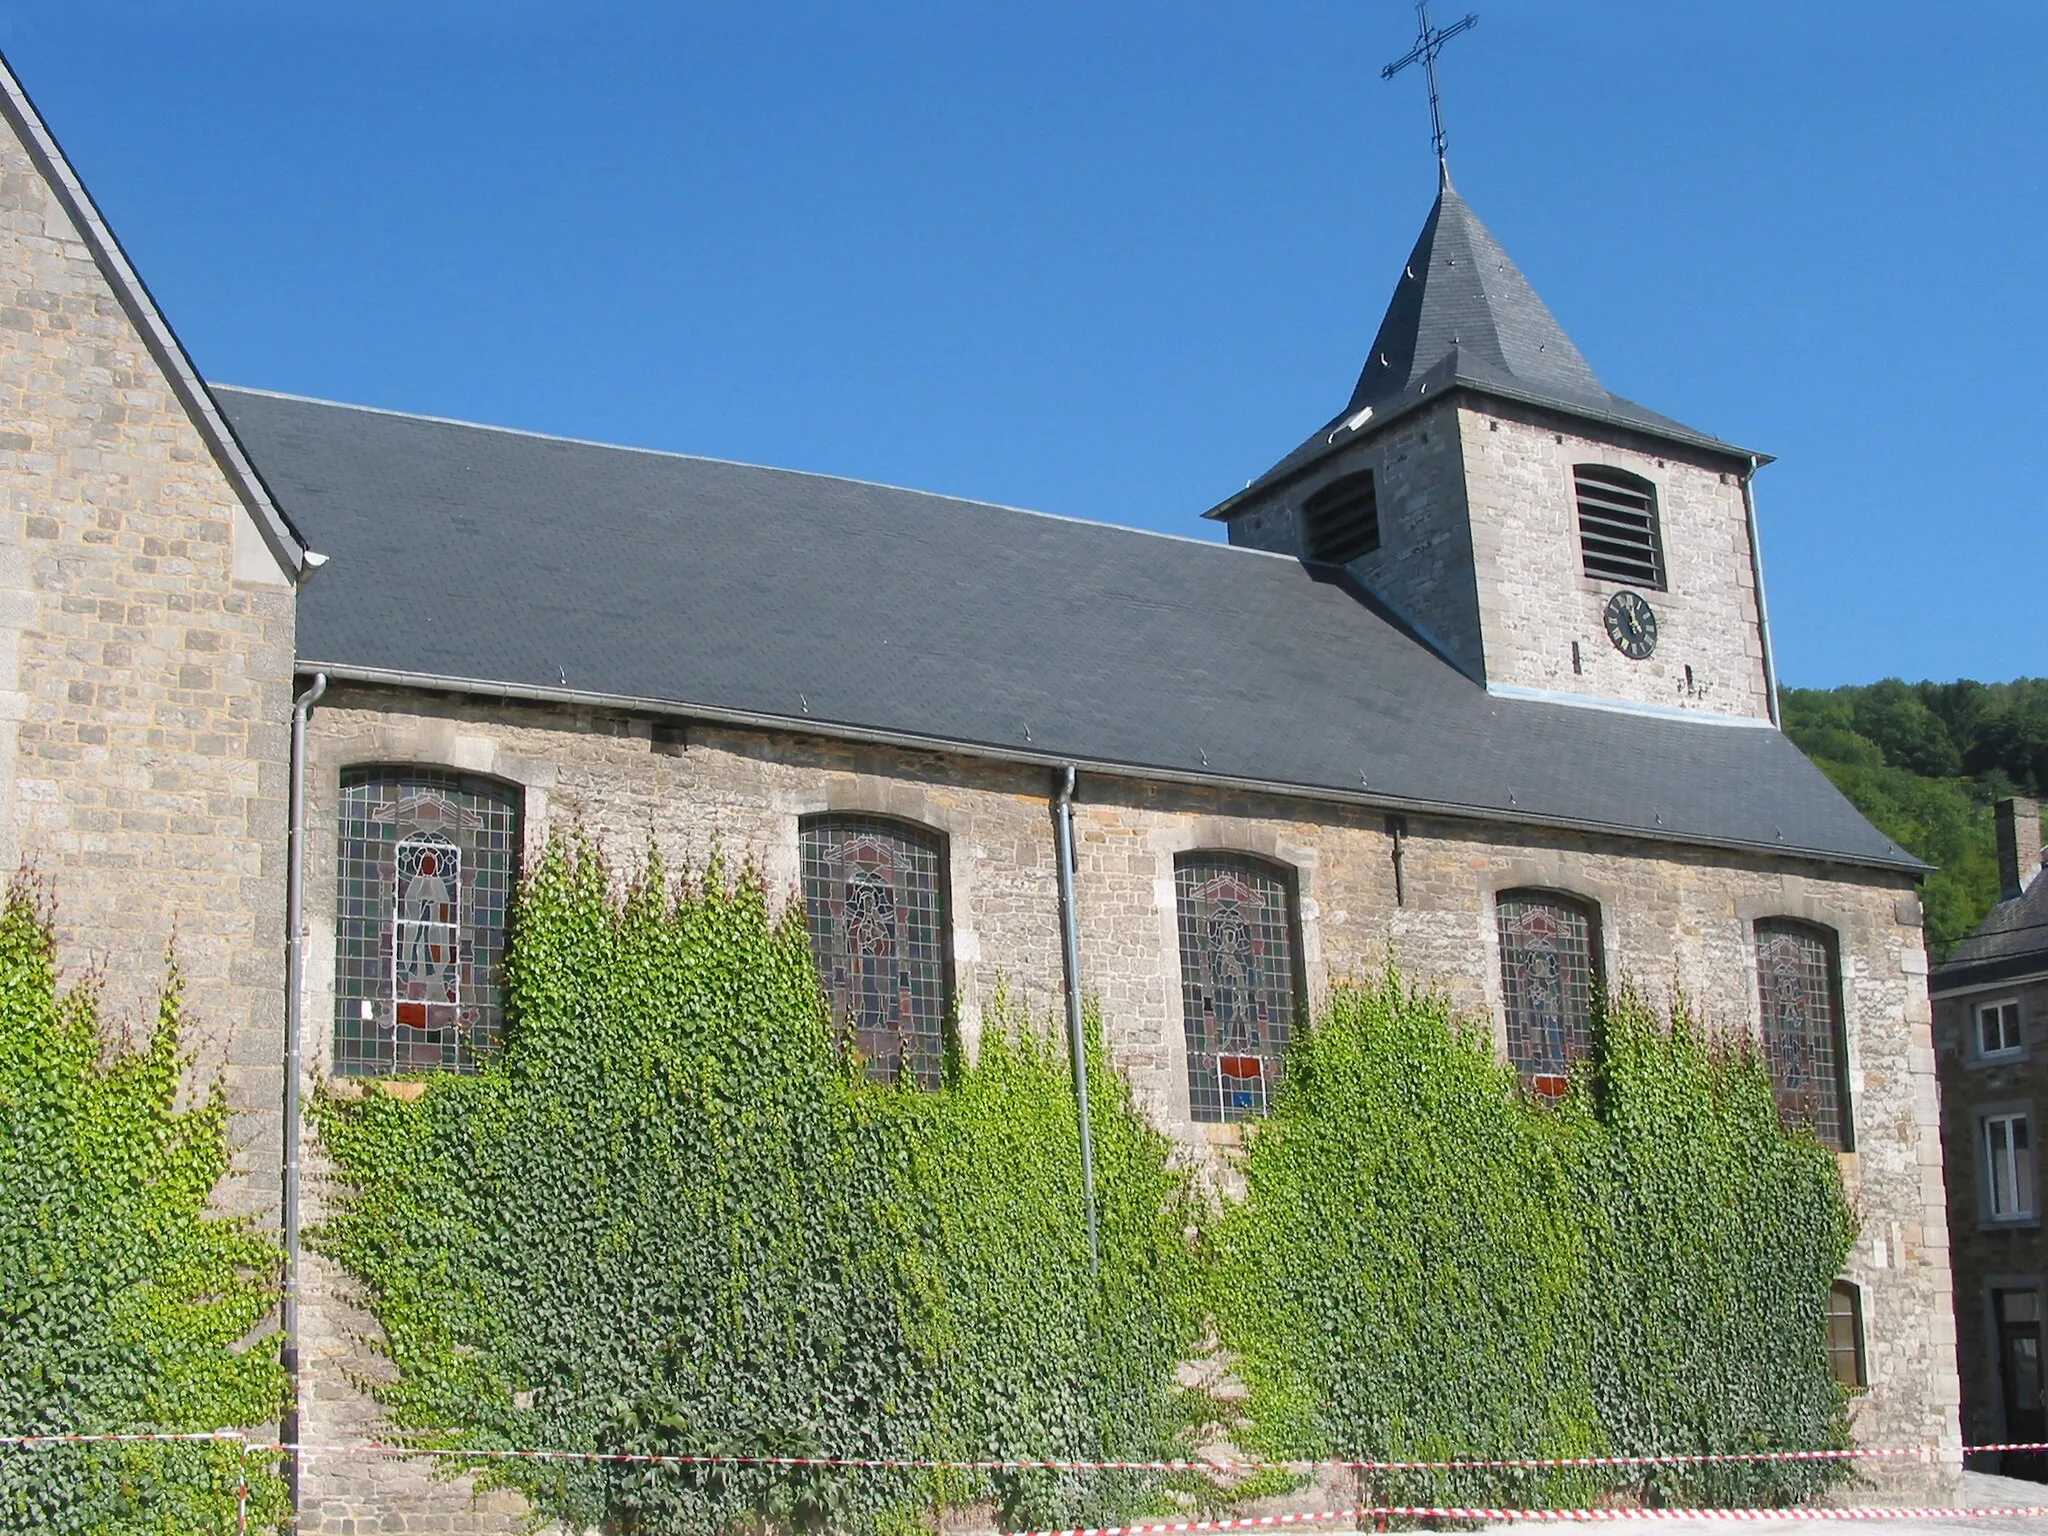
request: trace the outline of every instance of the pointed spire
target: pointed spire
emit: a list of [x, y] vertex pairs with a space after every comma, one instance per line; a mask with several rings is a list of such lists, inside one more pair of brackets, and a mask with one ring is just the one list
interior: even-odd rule
[[1610, 409], [1613, 398], [1526, 279], [1452, 186], [1445, 168], [1438, 198], [1408, 259], [1352, 395], [1346, 414], [1391, 401], [1449, 361], [1458, 375], [1477, 383], [1495, 382], [1581, 408]]
[[1275, 480], [1296, 473], [1359, 434], [1371, 434], [1408, 409], [1433, 402], [1447, 389], [1460, 388], [1562, 412], [1610, 428], [1623, 427], [1744, 460], [1749, 453], [1611, 393], [1514, 263], [1453, 187], [1447, 165], [1441, 164], [1438, 196], [1408, 258], [1346, 407], [1264, 475], [1205, 515], [1224, 518]]

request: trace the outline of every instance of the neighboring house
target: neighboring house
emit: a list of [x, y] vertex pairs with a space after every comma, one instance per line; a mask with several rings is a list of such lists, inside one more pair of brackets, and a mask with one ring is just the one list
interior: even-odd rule
[[[1995, 807], [2002, 899], [1931, 979], [1942, 1094], [1944, 1149], [1954, 1261], [1958, 1352], [1966, 1444], [2048, 1441], [2043, 1392], [2044, 1277], [2048, 1277], [2048, 1240], [2043, 1237], [2038, 1143], [2048, 1103], [2048, 879], [2043, 879], [2040, 806], [2032, 800], [2007, 799]], [[2038, 1455], [2003, 1455], [2003, 1470], [2048, 1480], [2048, 1462]]]
[[[1628, 980], [1762, 1038], [1786, 1117], [1832, 1144], [1865, 1223], [1837, 1292], [1836, 1353], [1865, 1443], [1958, 1447], [1950, 1266], [1916, 862], [1861, 818], [1779, 731], [1749, 482], [1763, 458], [1614, 396], [1447, 180], [1404, 267], [1352, 398], [1274, 468], [1212, 510], [1230, 545], [1143, 533], [899, 489], [202, 384], [11, 75], [0, 83], [0, 811], [6, 849], [56, 882], [63, 965], [105, 964], [115, 1014], [143, 1012], [175, 932], [203, 1067], [225, 1062], [240, 1154], [228, 1198], [268, 1214], [280, 1184], [288, 783], [303, 769], [308, 797], [304, 1079], [473, 1067], [499, 1037], [507, 891], [550, 831], [581, 825], [630, 850], [652, 835], [685, 859], [722, 844], [805, 908], [835, 1018], [878, 1070], [927, 1085], [946, 1030], [971, 1054], [998, 985], [1045, 1013], [1059, 1008], [1069, 931], [1115, 1061], [1153, 1121], [1213, 1169], [1278, 1088], [1288, 1042], [1335, 980], [1399, 961], [1484, 1018], [1534, 1094], [1553, 1094], [1587, 1050], [1594, 990]], [[302, 1529], [512, 1529], [518, 1511], [404, 1464], [323, 1454], [304, 1466]], [[380, 1432], [360, 1377], [381, 1367], [335, 1270], [312, 1258], [301, 1312], [303, 1435], [325, 1445]], [[295, 763], [290, 689], [329, 684]], [[1077, 833], [1070, 900], [1053, 849], [1068, 789]]]

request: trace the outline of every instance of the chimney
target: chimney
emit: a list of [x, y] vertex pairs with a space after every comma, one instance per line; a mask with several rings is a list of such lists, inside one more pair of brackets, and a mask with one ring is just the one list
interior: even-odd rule
[[1997, 802], [1994, 809], [2002, 900], [2015, 898], [2023, 894], [2040, 872], [2042, 859], [2042, 843], [2039, 802], [2031, 799], [2009, 798]]

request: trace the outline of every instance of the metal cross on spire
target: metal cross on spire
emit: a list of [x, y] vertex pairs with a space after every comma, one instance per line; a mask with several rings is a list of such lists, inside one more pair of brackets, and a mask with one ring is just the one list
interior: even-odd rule
[[1446, 154], [1447, 142], [1440, 106], [1439, 91], [1435, 65], [1436, 57], [1448, 40], [1475, 26], [1479, 18], [1477, 13], [1470, 13], [1446, 28], [1434, 28], [1430, 21], [1428, 0], [1417, 0], [1418, 39], [1416, 44], [1404, 57], [1382, 68], [1382, 79], [1390, 79], [1413, 63], [1422, 62], [1426, 73], [1436, 155], [1439, 165], [1440, 181], [1447, 186], [1449, 181]]

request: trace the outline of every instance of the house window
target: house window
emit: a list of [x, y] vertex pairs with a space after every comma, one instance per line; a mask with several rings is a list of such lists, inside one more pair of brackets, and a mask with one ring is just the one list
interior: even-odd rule
[[338, 844], [334, 1069], [337, 1075], [385, 1074], [429, 1070], [472, 1071], [498, 1038], [503, 1014], [502, 980], [507, 902], [516, 867], [519, 831], [518, 791], [483, 779], [410, 768], [349, 769], [342, 777]]
[[1548, 892], [1505, 892], [1496, 901], [1509, 1057], [1529, 1088], [1543, 1098], [1558, 1098], [1566, 1091], [1572, 1064], [1591, 1055], [1593, 999], [1600, 981], [1596, 963], [1598, 929], [1597, 910], [1587, 904]]
[[1863, 1322], [1860, 1291], [1853, 1283], [1838, 1279], [1831, 1287], [1827, 1323], [1828, 1352], [1835, 1379], [1844, 1386], [1858, 1388], [1867, 1386]]
[[1246, 856], [1205, 852], [1185, 855], [1176, 861], [1176, 898], [1191, 1109], [1197, 1122], [1236, 1122], [1265, 1113], [1277, 1089], [1297, 1008], [1302, 970], [1293, 887], [1287, 871]]
[[806, 818], [800, 825], [802, 880], [808, 932], [829, 1007], [834, 1043], [843, 1052], [854, 1052], [873, 1081], [939, 1087], [951, 986], [949, 910], [944, 839], [939, 833], [879, 818], [835, 815]]
[[2030, 1219], [2036, 1215], [2034, 1188], [2035, 1168], [2028, 1113], [2020, 1112], [1985, 1114], [1980, 1121], [1987, 1219], [1994, 1222]]
[[1770, 1070], [1781, 1120], [1788, 1128], [1808, 1128], [1823, 1143], [1840, 1151], [1853, 1149], [1852, 1127], [1846, 1111], [1846, 1049], [1833, 933], [1825, 929], [1786, 920], [1760, 920], [1755, 928], [1763, 1051]]
[[1979, 1057], [1988, 1058], [2016, 1055], [2021, 1049], [2020, 1006], [2017, 1000], [2003, 1000], [1979, 1005], [1976, 1010]]
[[1302, 513], [1308, 559], [1341, 565], [1379, 548], [1380, 536], [1374, 475], [1368, 470], [1341, 477], [1318, 489], [1303, 502]]
[[1584, 573], [1589, 577], [1661, 590], [1666, 584], [1656, 492], [1653, 483], [1633, 474], [1605, 465], [1583, 464], [1573, 466]]

